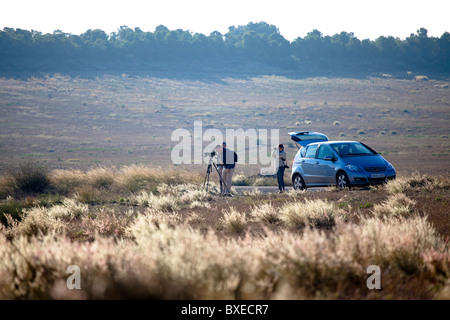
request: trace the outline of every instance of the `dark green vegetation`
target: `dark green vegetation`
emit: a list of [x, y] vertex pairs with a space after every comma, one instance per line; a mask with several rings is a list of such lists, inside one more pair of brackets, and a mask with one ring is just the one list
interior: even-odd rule
[[291, 43], [283, 37], [276, 26], [261, 22], [236, 27], [232, 26], [225, 35], [214, 31], [208, 36], [179, 29], [171, 30], [161, 25], [156, 28], [154, 32], [144, 32], [139, 28], [131, 29], [124, 26], [109, 35], [101, 30], [88, 30], [80, 35], [68, 34], [58, 30], [51, 34], [42, 34], [41, 32], [7, 28], [0, 32], [0, 72], [7, 75], [23, 72], [26, 73], [43, 72], [94, 73], [135, 72], [133, 73], [170, 71], [197, 72], [215, 72], [263, 74], [287, 74], [302, 76], [337, 74], [342, 75], [355, 74], [367, 74], [404, 72], [408, 71], [446, 74], [450, 73], [450, 34], [446, 31], [440, 38], [428, 36], [426, 29], [422, 28], [404, 40], [392, 37], [381, 36], [374, 41], [357, 39], [352, 33], [344, 32], [330, 36], [323, 36], [320, 31], [314, 30], [303, 38], [299, 37]]

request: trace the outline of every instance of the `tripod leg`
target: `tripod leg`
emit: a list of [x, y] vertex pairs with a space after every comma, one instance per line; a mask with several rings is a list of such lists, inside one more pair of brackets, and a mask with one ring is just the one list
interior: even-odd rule
[[209, 164], [207, 170], [204, 181], [203, 186], [204, 189], [206, 184], [206, 191], [208, 191], [209, 185], [209, 181], [210, 173], [212, 169], [211, 168], [211, 164]]
[[207, 182], [206, 191], [210, 190], [209, 189], [209, 181], [211, 169], [211, 165], [209, 165], [209, 169], [208, 173]]
[[209, 171], [207, 170], [204, 180], [203, 185], [203, 189], [205, 187], [208, 175], [209, 175]]
[[218, 174], [220, 181], [225, 188], [225, 191], [226, 189], [227, 193], [231, 193], [229, 189], [228, 188], [228, 187], [223, 179], [223, 178], [217, 167], [215, 163], [213, 163], [214, 166]]

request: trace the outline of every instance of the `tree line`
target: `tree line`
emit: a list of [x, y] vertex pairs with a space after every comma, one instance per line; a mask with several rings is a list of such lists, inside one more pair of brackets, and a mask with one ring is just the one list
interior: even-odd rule
[[109, 35], [100, 29], [88, 30], [80, 35], [69, 34], [58, 30], [50, 34], [19, 29], [5, 28], [0, 32], [0, 72], [45, 72], [84, 71], [105, 72], [116, 71], [123, 72], [136, 70], [145, 71], [164, 71], [168, 70], [191, 71], [232, 71], [267, 73], [286, 72], [299, 73], [328, 72], [390, 73], [407, 71], [446, 74], [450, 73], [450, 35], [447, 31], [440, 37], [429, 37], [426, 28], [421, 28], [403, 40], [389, 36], [381, 36], [374, 40], [359, 40], [353, 33], [343, 32], [330, 36], [325, 36], [318, 30], [311, 31], [304, 37], [298, 37], [292, 43], [283, 37], [276, 26], [263, 22], [230, 27], [226, 34], [215, 31], [208, 36], [184, 30], [170, 30], [161, 24], [152, 32], [145, 32], [138, 28], [133, 29], [123, 26]]

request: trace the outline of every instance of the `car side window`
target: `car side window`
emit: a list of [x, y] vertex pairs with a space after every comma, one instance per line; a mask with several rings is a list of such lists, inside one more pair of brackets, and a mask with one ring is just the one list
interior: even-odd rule
[[305, 158], [315, 158], [316, 151], [318, 146], [316, 145], [311, 145], [307, 147], [305, 155]]
[[329, 156], [334, 157], [334, 155], [331, 149], [326, 145], [321, 145], [318, 152], [317, 158], [322, 160], [325, 159], [326, 156]]
[[303, 157], [305, 156], [306, 148], [304, 147], [303, 146], [300, 150], [300, 156]]

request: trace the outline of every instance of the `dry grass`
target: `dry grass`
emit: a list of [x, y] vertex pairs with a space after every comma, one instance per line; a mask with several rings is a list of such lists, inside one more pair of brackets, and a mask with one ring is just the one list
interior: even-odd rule
[[450, 176], [438, 176], [436, 177], [424, 174], [416, 173], [413, 174], [413, 175], [405, 177], [400, 177], [395, 180], [391, 180], [387, 183], [386, 188], [389, 193], [394, 194], [403, 193], [407, 191], [414, 190], [422, 190], [420, 189], [431, 191], [437, 189], [446, 190], [450, 189]]
[[[250, 192], [230, 198], [219, 198], [217, 185], [213, 183], [207, 193], [187, 175], [185, 179], [159, 181], [155, 174], [152, 181], [139, 178], [134, 174], [154, 171], [136, 167], [122, 171], [113, 168], [79, 172], [84, 177], [78, 181], [73, 171], [57, 172], [70, 178], [69, 184], [77, 186], [55, 200], [34, 198], [17, 199], [9, 198], [2, 202], [3, 210], [17, 210], [17, 216], [6, 213], [4, 225], [0, 225], [0, 299], [95, 299], [112, 298], [191, 299], [415, 299], [450, 299], [450, 244], [438, 232], [427, 216], [427, 207], [420, 200], [444, 210], [448, 199], [446, 178], [412, 177], [406, 179], [404, 193], [390, 193], [389, 185], [368, 191], [318, 192], [290, 192], [279, 195]], [[120, 202], [86, 204], [79, 190], [98, 190], [97, 198], [109, 192], [126, 197]], [[66, 290], [67, 266], [75, 264], [81, 267], [82, 290]], [[366, 268], [377, 264], [382, 270], [382, 290], [368, 290]], [[128, 179], [148, 183], [148, 188], [133, 192], [120, 183]], [[106, 179], [114, 171], [113, 181]], [[361, 206], [370, 202], [370, 207]]]
[[232, 181], [232, 185], [241, 186], [248, 186], [252, 184], [250, 180], [247, 176], [242, 174], [238, 174], [238, 175], [233, 176]]
[[295, 202], [287, 204], [280, 209], [281, 215], [281, 220], [288, 226], [294, 228], [302, 228], [306, 226], [322, 228], [329, 228], [333, 227], [338, 219], [346, 219], [348, 214], [344, 211], [338, 208], [334, 204], [324, 200], [319, 199], [317, 200], [305, 200], [305, 202]]
[[278, 209], [277, 209], [270, 203], [265, 203], [258, 205], [254, 206], [250, 213], [255, 219], [255, 220], [263, 223], [274, 224], [281, 222], [280, 214]]
[[142, 206], [147, 206], [156, 210], [171, 211], [176, 211], [183, 207], [195, 208], [198, 207], [209, 207], [209, 201], [213, 200], [213, 195], [218, 195], [219, 193], [217, 186], [211, 182], [209, 191], [204, 190], [202, 187], [191, 184], [185, 184], [171, 186], [166, 184], [162, 184], [157, 187], [156, 194], [150, 192], [144, 191], [134, 197], [135, 201]]
[[[109, 237], [103, 237], [97, 234], [95, 242], [73, 242], [63, 236], [51, 234], [28, 238], [19, 236], [9, 241], [4, 235], [4, 229], [0, 234], [0, 292], [1, 298], [56, 299], [122, 298], [129, 297], [170, 299], [276, 299], [315, 298], [445, 298], [448, 291], [450, 252], [449, 245], [438, 236], [432, 226], [422, 217], [380, 220], [376, 218], [362, 220], [359, 225], [339, 222], [330, 235], [315, 229], [305, 229], [302, 236], [287, 232], [275, 233], [268, 231], [265, 237], [246, 237], [242, 239], [222, 239], [210, 231], [205, 234], [181, 224], [179, 215], [151, 211], [138, 217], [126, 231], [127, 237], [118, 242]], [[82, 291], [65, 290], [65, 269], [72, 264], [80, 265], [82, 272]], [[367, 278], [366, 267], [374, 264], [381, 267], [383, 290], [376, 292], [366, 289], [365, 282]], [[422, 286], [414, 292], [404, 289], [403, 285], [408, 282]], [[234, 216], [243, 216], [234, 211]]]
[[245, 213], [238, 212], [235, 208], [231, 207], [228, 212], [224, 212], [224, 216], [222, 220], [222, 224], [224, 228], [232, 232], [239, 234], [243, 232], [246, 228], [247, 226], [247, 221]]
[[147, 206], [154, 209], [159, 210], [166, 210], [175, 211], [179, 209], [179, 205], [176, 198], [170, 195], [165, 196], [161, 196], [155, 195], [146, 191], [143, 191], [138, 195], [134, 197], [139, 206]]
[[183, 170], [153, 168], [140, 165], [123, 166], [118, 169], [114, 167], [107, 168], [105, 167], [99, 167], [85, 172], [78, 170], [55, 170], [50, 173], [50, 185], [54, 188], [56, 192], [63, 194], [71, 194], [74, 190], [78, 190], [82, 187], [94, 190], [105, 188], [123, 193], [134, 193], [143, 190], [147, 190], [156, 191], [157, 187], [162, 184], [173, 185], [191, 183], [200, 184], [203, 178], [200, 174]]
[[396, 193], [398, 194], [391, 195], [386, 201], [381, 204], [374, 205], [373, 211], [374, 215], [380, 217], [386, 216], [399, 217], [409, 217], [415, 214], [416, 212], [414, 209], [416, 202], [412, 200], [405, 195], [401, 193]]

